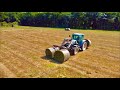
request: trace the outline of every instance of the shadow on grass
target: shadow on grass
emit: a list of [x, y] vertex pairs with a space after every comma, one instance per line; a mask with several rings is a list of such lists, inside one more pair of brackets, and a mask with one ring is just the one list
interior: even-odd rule
[[[44, 56], [40, 57], [44, 60], [48, 60], [53, 63], [59, 64], [63, 64], [64, 62], [69, 61], [67, 60], [63, 62], [59, 62], [54, 59], [55, 58], [50, 58], [46, 56]], [[81, 49], [78, 53], [83, 52]], [[74, 55], [69, 55], [72, 56], [76, 56]]]
[[45, 56], [40, 57], [45, 60], [49, 60], [51, 62], [58, 64], [63, 64], [59, 62], [58, 62], [53, 59], [49, 58]]

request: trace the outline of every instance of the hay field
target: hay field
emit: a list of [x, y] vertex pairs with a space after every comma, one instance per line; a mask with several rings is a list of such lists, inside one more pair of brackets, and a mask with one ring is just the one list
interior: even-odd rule
[[[79, 30], [71, 29], [71, 31], [65, 31], [64, 29], [54, 28], [33, 27], [25, 27], [21, 26], [19, 27], [0, 27], [0, 78], [120, 78], [120, 32], [118, 31], [89, 30]], [[88, 49], [85, 51], [81, 52], [74, 56], [71, 56], [70, 59], [62, 64], [60, 64], [54, 61], [55, 60], [47, 59], [45, 56], [45, 49], [51, 47], [53, 44], [60, 45], [65, 37], [67, 37], [73, 33], [84, 33], [86, 38], [90, 39], [92, 42], [92, 46]]]

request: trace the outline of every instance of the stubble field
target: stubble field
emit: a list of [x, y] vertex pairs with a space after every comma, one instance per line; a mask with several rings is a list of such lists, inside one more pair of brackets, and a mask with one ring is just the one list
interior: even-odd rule
[[[20, 26], [22, 27], [0, 27], [0, 78], [120, 78], [120, 32], [118, 31], [113, 31], [93, 30], [83, 30], [71, 29], [71, 31], [65, 31], [64, 29], [54, 28], [33, 27], [26, 27]], [[67, 61], [62, 64], [60, 64], [54, 61], [55, 60], [47, 59], [45, 56], [45, 49], [51, 47], [55, 44], [56, 45], [60, 45], [65, 37], [67, 37], [73, 33], [81, 33], [85, 34], [85, 38], [91, 39], [92, 43], [92, 44], [90, 48], [85, 51], [81, 52], [74, 56], [71, 56], [68, 61]]]

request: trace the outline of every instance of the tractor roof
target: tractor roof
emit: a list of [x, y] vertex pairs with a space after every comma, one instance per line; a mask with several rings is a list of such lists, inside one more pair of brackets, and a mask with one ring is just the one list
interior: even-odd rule
[[85, 34], [79, 33], [73, 33], [73, 35], [83, 35]]

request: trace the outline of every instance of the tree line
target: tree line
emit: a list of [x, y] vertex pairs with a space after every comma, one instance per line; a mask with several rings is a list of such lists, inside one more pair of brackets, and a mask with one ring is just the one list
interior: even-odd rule
[[2, 24], [7, 23], [11, 23], [20, 25], [25, 26], [30, 26], [47, 27], [51, 27], [66, 28], [83, 29], [97, 29], [114, 30], [120, 30], [120, 12], [0, 12], [0, 26], [5, 26]]

